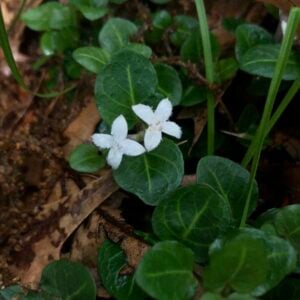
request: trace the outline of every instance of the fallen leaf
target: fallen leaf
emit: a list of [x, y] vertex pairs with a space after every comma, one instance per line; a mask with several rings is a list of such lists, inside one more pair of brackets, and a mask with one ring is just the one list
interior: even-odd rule
[[87, 105], [76, 118], [73, 122], [71, 122], [63, 134], [68, 138], [69, 138], [69, 142], [64, 146], [64, 151], [66, 159], [70, 153], [75, 147], [84, 142], [90, 139], [91, 136], [94, 132], [96, 125], [99, 123], [100, 119], [99, 113], [96, 106], [94, 99], [91, 98]]
[[[77, 194], [64, 197], [58, 201], [43, 205], [40, 211], [35, 218], [35, 222], [32, 226], [32, 230], [29, 234], [24, 236], [22, 240], [22, 249], [13, 255], [12, 260], [14, 263], [10, 265], [10, 270], [15, 274], [19, 276], [22, 284], [31, 288], [37, 288], [42, 270], [51, 260], [59, 259], [62, 246], [66, 240], [91, 213], [113, 193], [119, 188], [114, 181], [110, 172], [105, 172], [100, 178], [95, 180], [89, 184]], [[24, 258], [24, 253], [26, 253], [26, 261]]]

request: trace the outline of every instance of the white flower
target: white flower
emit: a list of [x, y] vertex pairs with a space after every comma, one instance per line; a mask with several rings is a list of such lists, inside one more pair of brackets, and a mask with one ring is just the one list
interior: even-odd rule
[[107, 134], [93, 134], [92, 139], [93, 143], [101, 149], [110, 149], [107, 158], [107, 163], [114, 169], [118, 168], [122, 160], [123, 155], [133, 156], [137, 156], [145, 152], [144, 147], [137, 142], [129, 139], [127, 139], [128, 130], [128, 126], [126, 121], [123, 115], [118, 116], [112, 124], [111, 135]]
[[133, 112], [149, 126], [145, 133], [144, 140], [145, 148], [150, 151], [156, 148], [160, 143], [162, 139], [162, 132], [179, 139], [182, 134], [181, 128], [174, 122], [168, 121], [172, 113], [172, 104], [167, 98], [160, 101], [155, 111], [152, 110], [150, 106], [140, 104], [132, 106]]

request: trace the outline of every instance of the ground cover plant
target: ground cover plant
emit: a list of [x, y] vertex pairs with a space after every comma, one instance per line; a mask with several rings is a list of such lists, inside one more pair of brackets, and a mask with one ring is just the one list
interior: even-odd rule
[[[29, 174], [31, 190], [23, 188], [13, 195], [1, 187], [3, 202], [14, 208], [15, 199], [30, 199], [34, 204], [23, 216], [33, 216], [27, 227], [16, 227], [18, 243], [12, 249], [10, 237], [3, 236], [3, 253], [0, 257], [0, 267], [3, 285], [0, 295], [3, 299], [174, 299], [231, 300], [270, 299], [299, 299], [300, 206], [297, 191], [268, 191], [264, 174], [264, 166], [289, 161], [297, 165], [299, 155], [286, 140], [274, 142], [282, 118], [298, 120], [296, 99], [299, 95], [300, 79], [299, 31], [300, 11], [299, 3], [275, 1], [240, 2], [238, 6], [230, 1], [186, 1], [164, 0], [135, 1], [117, 0], [70, 0], [66, 1], [46, 1], [28, 9], [24, 0], [10, 28], [5, 28], [2, 10], [0, 22], [0, 44], [11, 73], [24, 93], [47, 107], [40, 121], [59, 112], [59, 98], [68, 103], [64, 116], [53, 120], [59, 123], [70, 114], [70, 107], [77, 107], [77, 118], [62, 131], [69, 141], [59, 140], [62, 152], [40, 146], [48, 139], [46, 134], [37, 135], [42, 142], [36, 142], [28, 169], [39, 161], [36, 157], [47, 150], [51, 155], [41, 159], [56, 157], [63, 170], [54, 169], [54, 173], [69, 174], [51, 178], [51, 169], [44, 175], [51, 190], [44, 193], [45, 202], [33, 202], [34, 196], [41, 196], [33, 187], [41, 189], [33, 170]], [[8, 33], [19, 21], [27, 26], [26, 43], [34, 43], [35, 58], [30, 65], [35, 74], [46, 74], [37, 89], [33, 88], [17, 66]], [[21, 118], [21, 135], [34, 124], [41, 127], [32, 111]], [[225, 14], [223, 7], [233, 10], [234, 14]], [[3, 170], [7, 153], [3, 151]], [[6, 131], [9, 140], [14, 131]], [[218, 20], [214, 21], [214, 12], [219, 14]]]

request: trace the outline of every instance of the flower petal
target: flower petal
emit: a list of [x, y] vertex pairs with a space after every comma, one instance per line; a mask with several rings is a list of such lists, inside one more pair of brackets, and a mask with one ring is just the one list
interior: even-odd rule
[[119, 150], [115, 148], [111, 148], [108, 154], [107, 158], [107, 162], [113, 169], [117, 169], [122, 161], [123, 153], [119, 151]]
[[182, 135], [182, 131], [180, 127], [175, 122], [167, 121], [162, 124], [162, 132], [163, 132], [171, 136], [173, 136], [179, 139], [180, 139]]
[[150, 126], [146, 131], [145, 133], [144, 140], [145, 147], [147, 151], [150, 151], [156, 148], [160, 143], [162, 139], [162, 135], [161, 131], [153, 129]]
[[133, 104], [132, 109], [136, 115], [148, 125], [152, 124], [155, 118], [154, 113], [150, 106], [142, 104], [137, 104], [139, 105], [134, 105]]
[[128, 127], [127, 122], [123, 115], [120, 115], [113, 121], [111, 129], [111, 133], [115, 140], [120, 141], [126, 139], [128, 132]]
[[135, 141], [128, 139], [127, 139], [123, 141], [121, 145], [122, 145], [123, 153], [129, 156], [137, 156], [142, 154], [145, 152], [145, 148], [142, 145]]
[[156, 118], [160, 120], [162, 122], [167, 121], [170, 117], [172, 113], [172, 103], [168, 100], [170, 99], [166, 98], [161, 100], [156, 109], [154, 115], [155, 113]]
[[93, 134], [91, 138], [92, 138], [93, 143], [98, 147], [102, 149], [111, 148], [112, 144], [112, 140], [113, 140], [112, 136], [107, 134]]

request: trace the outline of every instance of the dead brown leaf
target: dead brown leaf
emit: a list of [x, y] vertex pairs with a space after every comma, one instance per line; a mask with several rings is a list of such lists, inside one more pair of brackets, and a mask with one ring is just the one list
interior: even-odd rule
[[99, 225], [100, 219], [101, 218], [97, 212], [94, 212], [89, 218], [87, 225], [82, 224], [76, 232], [72, 245], [71, 250], [70, 259], [72, 260], [79, 261], [88, 266], [95, 267], [97, 258], [97, 251], [100, 244], [102, 244], [103, 240], [99, 235], [98, 229]]
[[88, 104], [81, 112], [74, 121], [70, 123], [70, 124], [65, 131], [64, 134], [68, 139], [69, 137], [69, 141], [64, 147], [65, 158], [67, 157], [74, 148], [85, 141], [89, 140], [94, 131], [97, 124], [99, 123], [100, 119], [99, 113], [96, 106], [94, 99], [91, 98], [88, 103]]
[[[102, 203], [113, 193], [118, 189], [118, 187], [111, 176], [111, 172], [105, 172], [100, 178], [93, 181], [77, 194], [64, 197], [58, 201], [47, 204], [41, 207], [40, 211], [35, 218], [36, 223], [32, 225], [32, 231], [22, 238], [22, 247], [12, 258], [13, 263], [9, 269], [20, 278], [21, 283], [32, 288], [36, 288], [39, 281], [42, 269], [51, 261], [60, 257], [60, 251], [65, 241], [86, 218]], [[26, 260], [24, 260], [24, 254], [26, 254]]]
[[133, 268], [136, 268], [144, 254], [149, 249], [149, 245], [135, 236], [133, 229], [130, 225], [126, 224], [121, 217], [117, 217], [118, 213], [114, 210], [106, 206], [99, 208], [99, 211], [101, 216], [99, 224], [100, 229], [102, 232], [102, 234], [114, 242], [119, 243], [121, 247], [124, 251], [127, 257], [128, 265]]

